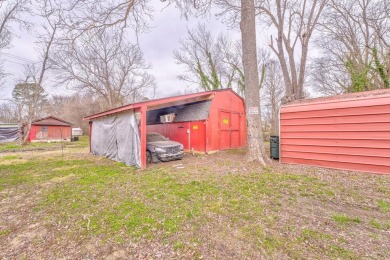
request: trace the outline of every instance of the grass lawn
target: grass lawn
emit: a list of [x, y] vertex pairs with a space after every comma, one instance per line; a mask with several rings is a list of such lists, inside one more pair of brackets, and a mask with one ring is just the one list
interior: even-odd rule
[[27, 151], [48, 150], [53, 150], [62, 149], [62, 147], [69, 148], [74, 148], [87, 147], [88, 145], [88, 137], [84, 136], [80, 136], [80, 141], [76, 142], [53, 142], [49, 143], [45, 142], [39, 142], [29, 143], [25, 145], [21, 145], [20, 146], [18, 142], [4, 143], [0, 143], [0, 153], [11, 152]]
[[312, 258], [355, 259], [362, 258], [390, 259], [390, 176], [274, 164], [266, 167], [245, 163], [243, 150], [233, 150], [210, 155], [187, 156], [181, 161], [155, 164], [143, 171], [103, 158], [88, 154], [88, 141], [84, 140], [65, 145], [63, 156], [60, 144], [35, 144], [20, 148], [0, 146], [0, 258], [79, 258], [208, 259]]

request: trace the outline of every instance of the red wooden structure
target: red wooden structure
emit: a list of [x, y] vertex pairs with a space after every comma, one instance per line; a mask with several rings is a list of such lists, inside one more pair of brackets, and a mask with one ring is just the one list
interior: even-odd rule
[[343, 169], [386, 174], [390, 174], [390, 90], [379, 90], [366, 92], [341, 95], [332, 97], [298, 101], [283, 105], [280, 112], [280, 150], [281, 154], [280, 161], [283, 163], [312, 165], [338, 169]]
[[[172, 140], [177, 141], [183, 144], [185, 150], [192, 150], [205, 153], [227, 149], [245, 147], [247, 143], [246, 125], [245, 104], [243, 99], [233, 91], [229, 89], [225, 89], [165, 98], [131, 104], [86, 117], [83, 120], [90, 120], [90, 131], [93, 131], [93, 120], [102, 117], [107, 116], [133, 109], [140, 114], [140, 121], [139, 125], [141, 136], [141, 162], [142, 168], [146, 168], [146, 132], [158, 132]], [[160, 116], [171, 113], [176, 114], [174, 121], [170, 123], [160, 123]]]
[[28, 141], [33, 142], [57, 141], [71, 141], [71, 136], [72, 132], [71, 123], [65, 121], [61, 119], [51, 116], [49, 116], [32, 122], [30, 131]]

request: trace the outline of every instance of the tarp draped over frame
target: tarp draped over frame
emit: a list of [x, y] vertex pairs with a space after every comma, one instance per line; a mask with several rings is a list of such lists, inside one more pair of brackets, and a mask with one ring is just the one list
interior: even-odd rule
[[1, 127], [0, 130], [0, 143], [4, 142], [11, 142], [19, 140], [18, 127]]
[[94, 120], [92, 125], [91, 144], [91, 152], [96, 155], [104, 156], [113, 160], [123, 162], [127, 165], [141, 167], [140, 140], [140, 135], [134, 111], [133, 110], [118, 114], [107, 117]]

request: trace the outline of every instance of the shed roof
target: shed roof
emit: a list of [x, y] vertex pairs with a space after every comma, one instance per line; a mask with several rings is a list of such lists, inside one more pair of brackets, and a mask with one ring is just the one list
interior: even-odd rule
[[335, 109], [345, 108], [345, 109], [359, 106], [360, 107], [383, 106], [388, 106], [390, 103], [390, 90], [385, 89], [379, 90], [363, 92], [346, 94], [327, 97], [311, 99], [294, 101], [287, 104], [282, 105], [280, 112], [281, 114], [301, 112], [304, 111], [319, 111], [323, 110], [329, 111], [326, 113], [332, 113], [331, 111]]
[[319, 103], [340, 102], [345, 101], [343, 100], [359, 99], [376, 98], [376, 97], [389, 95], [390, 97], [390, 89], [378, 89], [380, 90], [364, 91], [365, 92], [349, 93], [331, 96], [321, 97], [318, 98], [304, 99], [295, 100], [286, 104], [282, 105], [285, 106], [297, 106], [306, 104]]
[[82, 119], [87, 120], [91, 120], [113, 114], [133, 109], [137, 109], [142, 107], [146, 107], [148, 111], [169, 107], [182, 105], [211, 99], [213, 98], [216, 92], [230, 91], [242, 99], [238, 94], [231, 89], [223, 89], [219, 90], [216, 90], [183, 95], [171, 97], [163, 98], [135, 103], [130, 104], [109, 110], [95, 114], [87, 116]]
[[71, 126], [72, 124], [66, 121], [56, 117], [52, 116], [50, 116], [36, 120], [31, 123], [33, 125], [57, 126]]

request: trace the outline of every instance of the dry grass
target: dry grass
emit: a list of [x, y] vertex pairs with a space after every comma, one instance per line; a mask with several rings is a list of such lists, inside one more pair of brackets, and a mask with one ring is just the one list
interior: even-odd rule
[[[253, 163], [247, 164], [244, 159], [245, 151], [240, 150], [230, 151], [204, 156], [188, 156], [182, 161], [151, 165], [147, 170], [142, 171], [102, 158], [89, 155], [86, 147], [67, 148], [63, 158], [60, 150], [0, 153], [0, 258], [135, 258], [148, 259], [187, 258], [202, 259], [317, 258], [367, 258], [388, 259], [390, 239], [390, 177], [386, 176], [275, 164], [265, 167]], [[184, 168], [172, 167], [182, 162]]]

